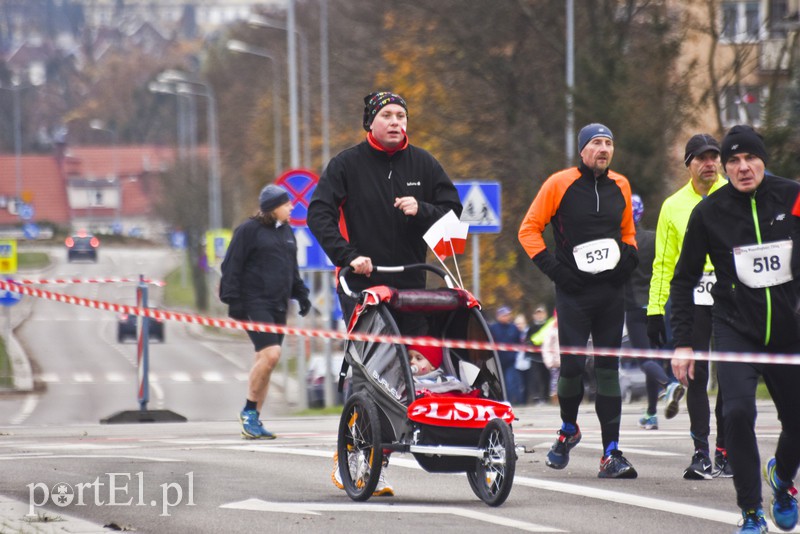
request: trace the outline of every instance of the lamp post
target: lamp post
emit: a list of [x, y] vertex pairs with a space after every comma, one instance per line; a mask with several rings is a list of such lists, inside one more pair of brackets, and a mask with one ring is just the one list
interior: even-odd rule
[[574, 127], [574, 0], [567, 0], [566, 5], [566, 115], [566, 125], [565, 138], [566, 163], [567, 167], [571, 166], [574, 156], [575, 150]]
[[[212, 86], [208, 83], [193, 78], [182, 72], [174, 70], [167, 70], [157, 77], [158, 81], [167, 84], [175, 84], [175, 94], [188, 94], [207, 97], [207, 109], [208, 133], [210, 147], [209, 154], [209, 229], [217, 229], [222, 227], [221, 192], [217, 118], [216, 111], [216, 100]], [[196, 92], [191, 89], [190, 85], [197, 85], [203, 88], [203, 92]]]
[[328, 0], [320, 0], [320, 66], [321, 88], [322, 118], [322, 162], [321, 169], [324, 170], [327, 165], [330, 158], [329, 125], [330, 116], [329, 81], [328, 34]]
[[116, 215], [114, 229], [114, 233], [122, 233], [122, 202], [123, 198], [122, 189], [121, 178], [119, 174], [118, 147], [118, 138], [116, 130], [105, 127], [104, 123], [100, 120], [95, 119], [90, 121], [90, 126], [93, 130], [102, 131], [110, 134], [112, 142], [112, 159], [113, 179], [116, 185], [117, 193], [117, 197]]
[[272, 68], [272, 99], [273, 101], [274, 155], [275, 177], [280, 176], [283, 170], [282, 159], [282, 137], [280, 100], [280, 67], [275, 57], [267, 50], [259, 47], [253, 46], [238, 40], [229, 40], [226, 45], [227, 49], [231, 51], [253, 55], [270, 60], [270, 64]]
[[310, 78], [307, 37], [303, 31], [295, 26], [294, 15], [294, 0], [287, 0], [287, 25], [255, 14], [249, 16], [247, 22], [254, 26], [283, 30], [287, 32], [290, 118], [290, 141], [291, 167], [296, 168], [300, 165], [297, 93], [297, 77], [295, 43], [294, 34], [300, 38], [300, 56], [302, 75], [303, 94], [302, 98], [304, 137], [304, 151], [303, 164], [307, 167], [311, 167], [310, 144]]

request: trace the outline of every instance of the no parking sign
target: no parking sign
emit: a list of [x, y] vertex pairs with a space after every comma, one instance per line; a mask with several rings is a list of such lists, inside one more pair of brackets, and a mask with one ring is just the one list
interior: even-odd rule
[[276, 180], [276, 184], [286, 189], [289, 194], [290, 199], [294, 205], [290, 218], [290, 225], [294, 227], [307, 227], [307, 222], [308, 206], [319, 179], [315, 173], [305, 169], [293, 169], [287, 171]]

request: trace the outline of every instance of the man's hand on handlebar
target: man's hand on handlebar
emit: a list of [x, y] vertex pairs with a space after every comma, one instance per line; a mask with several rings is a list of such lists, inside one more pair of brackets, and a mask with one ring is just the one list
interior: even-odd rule
[[354, 273], [369, 276], [373, 270], [373, 264], [372, 266], [371, 258], [363, 256], [359, 256], [349, 263]]

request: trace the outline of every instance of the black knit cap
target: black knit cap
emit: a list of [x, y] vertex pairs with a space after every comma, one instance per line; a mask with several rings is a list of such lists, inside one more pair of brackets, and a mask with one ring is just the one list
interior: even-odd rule
[[290, 200], [288, 192], [283, 188], [277, 185], [269, 184], [262, 189], [259, 196], [259, 202], [261, 213], [268, 213]]
[[372, 123], [375, 117], [380, 110], [387, 105], [392, 104], [396, 104], [402, 106], [405, 110], [407, 116], [408, 114], [408, 108], [404, 99], [398, 94], [387, 91], [374, 92], [364, 97], [365, 107], [363, 117], [363, 127], [365, 131], [369, 131]]
[[696, 134], [690, 138], [685, 147], [685, 165], [688, 167], [692, 160], [696, 157], [706, 152], [711, 151], [716, 152], [718, 155], [721, 151], [719, 142], [714, 137], [709, 134]]
[[748, 153], [758, 157], [767, 165], [769, 159], [764, 142], [763, 137], [749, 125], [736, 125], [731, 128], [723, 139], [721, 146], [721, 159], [723, 166], [734, 154], [744, 153]]

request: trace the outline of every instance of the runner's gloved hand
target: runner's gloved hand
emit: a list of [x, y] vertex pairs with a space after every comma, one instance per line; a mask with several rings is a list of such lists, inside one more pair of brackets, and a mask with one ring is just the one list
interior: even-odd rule
[[647, 318], [647, 335], [652, 345], [656, 348], [662, 348], [666, 343], [666, 327], [664, 315], [649, 315]]
[[310, 300], [306, 297], [305, 297], [298, 300], [299, 305], [300, 309], [299, 312], [300, 316], [304, 317], [308, 314], [311, 309], [312, 305]]
[[238, 320], [249, 320], [245, 309], [241, 302], [235, 301], [229, 304], [228, 316], [233, 319]]
[[585, 287], [585, 280], [582, 278], [569, 267], [562, 264], [551, 254], [544, 250], [531, 259], [542, 272], [550, 278], [559, 288], [568, 293], [578, 293]]

